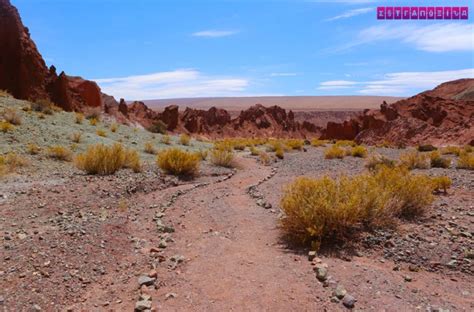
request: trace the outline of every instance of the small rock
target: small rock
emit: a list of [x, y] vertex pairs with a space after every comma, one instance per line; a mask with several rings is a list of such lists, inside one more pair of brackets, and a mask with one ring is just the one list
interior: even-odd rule
[[339, 284], [333, 292], [333, 296], [337, 297], [339, 299], [343, 299], [347, 293], [347, 291], [340, 285]]
[[144, 285], [149, 286], [153, 285], [156, 279], [145, 275], [143, 275], [138, 278], [138, 282], [140, 286]]
[[150, 310], [152, 307], [152, 302], [149, 300], [139, 300], [138, 302], [137, 300], [135, 307], [135, 311], [141, 311]]
[[348, 294], [346, 294], [343, 299], [342, 302], [344, 306], [350, 309], [354, 307], [356, 300], [354, 297]]
[[157, 274], [158, 274], [156, 270], [153, 270], [149, 272], [148, 275], [150, 278], [157, 278]]
[[315, 267], [316, 276], [318, 280], [322, 282], [326, 280], [327, 278], [327, 272], [328, 274], [327, 268], [318, 265], [318, 266]]
[[411, 282], [412, 281], [412, 277], [408, 275], [407, 274], [404, 278], [405, 281], [407, 282]]
[[159, 244], [159, 248], [166, 248], [167, 246], [167, 244], [165, 240], [161, 240]]
[[177, 294], [175, 293], [167, 293], [165, 296], [166, 299], [175, 298], [177, 297]]
[[314, 261], [312, 260], [316, 257], [317, 253], [316, 251], [309, 251], [308, 254], [308, 260], [310, 261]]
[[334, 303], [338, 303], [341, 301], [336, 297], [335, 296], [330, 298], [332, 299], [330, 301]]
[[42, 309], [38, 304], [34, 304], [32, 308], [34, 312], [35, 311], [42, 311]]

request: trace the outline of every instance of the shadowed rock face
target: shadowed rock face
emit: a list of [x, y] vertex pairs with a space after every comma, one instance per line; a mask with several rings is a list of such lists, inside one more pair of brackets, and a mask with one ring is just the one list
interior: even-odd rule
[[385, 141], [397, 144], [405, 144], [409, 145], [418, 144], [471, 144], [474, 137], [474, 92], [474, 79], [462, 79], [444, 83], [432, 90], [424, 92], [410, 98], [399, 101], [390, 105], [382, 104], [380, 110], [365, 110], [363, 115], [342, 123], [329, 123], [322, 136], [327, 139], [354, 139], [360, 143], [375, 144]]

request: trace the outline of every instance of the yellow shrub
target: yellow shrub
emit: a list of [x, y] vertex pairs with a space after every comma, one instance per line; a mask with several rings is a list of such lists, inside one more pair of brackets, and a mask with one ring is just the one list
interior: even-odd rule
[[311, 145], [315, 147], [321, 147], [326, 146], [327, 143], [328, 145], [328, 141], [326, 140], [315, 139], [311, 140]]
[[373, 155], [367, 162], [365, 166], [371, 171], [376, 171], [380, 168], [383, 167], [394, 168], [396, 165], [396, 161], [393, 160], [386, 157], [382, 155]]
[[185, 151], [178, 148], [170, 148], [159, 153], [157, 157], [157, 163], [160, 168], [168, 174], [172, 174], [178, 176], [192, 176], [196, 175], [199, 169], [200, 159], [195, 153]]
[[144, 146], [144, 152], [150, 154], [156, 154], [156, 150], [152, 142], [146, 142]]
[[58, 160], [65, 161], [70, 161], [72, 158], [72, 153], [68, 148], [58, 145], [54, 145], [56, 146], [52, 146], [48, 147], [47, 153], [48, 157]]
[[107, 137], [107, 135], [105, 131], [106, 130], [101, 129], [97, 129], [96, 132], [97, 135], [101, 137]]
[[451, 163], [451, 161], [450, 159], [441, 157], [441, 153], [438, 151], [434, 151], [430, 153], [429, 158], [430, 156], [430, 161], [431, 167], [438, 168], [449, 168]]
[[252, 144], [249, 148], [250, 152], [252, 156], [258, 156], [259, 154], [259, 152], [257, 148], [253, 145]]
[[411, 170], [414, 169], [427, 169], [431, 166], [430, 165], [429, 155], [423, 154], [416, 151], [412, 151], [405, 153], [400, 156], [400, 160], [401, 164]]
[[199, 157], [202, 160], [206, 160], [208, 156], [208, 150], [200, 150], [197, 152], [196, 153]]
[[275, 150], [275, 156], [280, 159], [284, 159], [284, 149], [281, 147], [277, 147]]
[[127, 168], [131, 169], [136, 173], [140, 172], [142, 171], [142, 167], [140, 158], [139, 154], [136, 150], [130, 149], [125, 149], [124, 152], [125, 157], [124, 161], [123, 168]]
[[168, 135], [162, 135], [161, 138], [160, 142], [164, 144], [169, 145], [171, 142], [170, 136]]
[[2, 176], [10, 173], [16, 170], [17, 168], [26, 166], [28, 165], [28, 161], [24, 158], [15, 153], [11, 152], [5, 155], [0, 155], [0, 176]]
[[35, 155], [39, 154], [40, 150], [41, 150], [39, 146], [33, 143], [31, 143], [27, 145], [27, 152], [31, 155]]
[[185, 145], [185, 146], [189, 145], [190, 141], [190, 137], [188, 135], [184, 134], [183, 133], [180, 137], [180, 143], [181, 145]]
[[92, 126], [96, 126], [99, 121], [97, 118], [93, 117], [89, 119], [89, 124]]
[[73, 153], [74, 152], [78, 149], [79, 145], [77, 143], [73, 143], [70, 145], [70, 149]]
[[315, 179], [300, 177], [288, 186], [281, 200], [281, 206], [285, 214], [281, 221], [281, 225], [287, 236], [299, 243], [312, 243], [314, 248], [318, 248], [320, 244], [326, 241], [349, 239], [360, 231], [365, 229], [394, 226], [397, 218], [411, 218], [421, 215], [433, 200], [433, 185], [429, 177], [412, 175], [405, 169], [396, 168], [392, 169], [384, 167], [374, 174], [364, 174], [352, 177], [342, 177], [336, 180], [326, 177]]
[[78, 124], [82, 124], [84, 119], [84, 115], [81, 113], [75, 113], [75, 123]]
[[127, 150], [120, 144], [115, 144], [111, 146], [107, 146], [103, 144], [97, 144], [95, 145], [89, 146], [85, 152], [76, 156], [75, 163], [77, 168], [86, 172], [89, 174], [96, 174], [107, 175], [112, 174], [123, 168], [130, 168], [138, 173], [141, 169], [140, 159], [138, 153], [134, 150]]
[[354, 146], [351, 151], [351, 155], [354, 157], [358, 157], [363, 158], [367, 157], [368, 153], [366, 148], [362, 146]]
[[210, 159], [211, 163], [212, 163], [217, 166], [228, 167], [232, 167], [233, 164], [234, 154], [232, 150], [225, 146], [221, 145], [222, 146], [217, 146], [213, 149], [211, 150]]
[[287, 139], [285, 143], [288, 148], [291, 149], [296, 150], [300, 150], [303, 148], [304, 144], [304, 140], [298, 139]]
[[112, 125], [111, 123], [110, 130], [110, 131], [114, 133], [118, 130], [119, 126], [117, 123], [113, 123]]
[[11, 108], [6, 108], [2, 114], [5, 121], [10, 123], [11, 124], [16, 125], [20, 125], [21, 123], [22, 122], [20, 113], [15, 109]]
[[341, 148], [335, 145], [333, 145], [325, 150], [325, 158], [328, 159], [332, 159], [336, 158], [339, 159], [343, 159], [345, 155], [345, 151]]
[[441, 191], [446, 194], [448, 189], [450, 188], [452, 184], [452, 180], [449, 177], [445, 176], [441, 176], [437, 177], [431, 178], [433, 185], [434, 190], [437, 192], [441, 192]]
[[450, 154], [458, 156], [461, 154], [461, 148], [457, 146], [449, 146], [441, 148], [441, 153], [444, 154]]
[[345, 147], [350, 146], [348, 147], [353, 147], [357, 145], [354, 141], [350, 140], [338, 140], [337, 142], [336, 140], [335, 146], [340, 147]]
[[464, 152], [469, 153], [470, 153], [474, 152], [474, 147], [470, 145], [465, 145], [464, 148]]
[[75, 143], [79, 143], [81, 142], [82, 134], [79, 132], [75, 132], [77, 133], [73, 133], [71, 136], [71, 140]]
[[474, 154], [465, 152], [460, 155], [458, 160], [457, 163], [457, 168], [462, 169], [474, 170]]
[[12, 131], [14, 128], [14, 126], [10, 123], [6, 121], [0, 121], [0, 131], [4, 133], [6, 133]]
[[279, 140], [275, 140], [273, 139], [268, 141], [268, 150], [272, 152], [276, 152], [278, 150], [283, 150], [284, 152], [285, 147], [283, 143]]
[[259, 154], [259, 159], [262, 164], [266, 166], [267, 166], [271, 164], [271, 158], [267, 152], [261, 151]]
[[39, 99], [34, 102], [30, 104], [32, 110], [41, 113], [49, 115], [51, 115], [55, 112], [58, 112], [62, 110], [62, 109], [57, 106], [52, 102], [48, 99]]

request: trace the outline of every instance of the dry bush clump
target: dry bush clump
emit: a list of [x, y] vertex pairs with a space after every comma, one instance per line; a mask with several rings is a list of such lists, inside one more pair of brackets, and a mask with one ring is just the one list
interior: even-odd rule
[[67, 161], [71, 161], [72, 159], [72, 151], [66, 147], [64, 147], [59, 145], [56, 145], [48, 147], [47, 152], [48, 157], [56, 160]]
[[363, 146], [354, 146], [351, 150], [351, 156], [353, 157], [366, 158], [368, 154], [368, 153], [367, 149]]
[[18, 168], [27, 166], [29, 164], [27, 160], [23, 157], [13, 152], [11, 152], [5, 155], [0, 155], [0, 177], [2, 176], [13, 172]]
[[217, 166], [225, 167], [229, 168], [233, 166], [234, 153], [231, 146], [221, 143], [220, 144], [216, 144], [214, 148], [211, 150], [210, 155], [210, 159], [211, 163]]
[[75, 123], [78, 124], [82, 124], [84, 119], [84, 115], [81, 113], [75, 113]]
[[166, 134], [167, 130], [167, 124], [160, 120], [157, 120], [154, 124], [150, 126], [147, 130], [153, 133]]
[[275, 156], [279, 159], [284, 159], [284, 148], [282, 147], [277, 147], [275, 150]]
[[328, 241], [349, 239], [362, 230], [377, 228], [393, 227], [399, 218], [413, 218], [422, 215], [432, 201], [433, 184], [428, 176], [415, 175], [403, 168], [393, 168], [381, 167], [378, 171], [372, 174], [363, 174], [352, 177], [342, 177], [336, 180], [328, 177], [313, 179], [300, 177], [288, 186], [281, 200], [281, 206], [285, 214], [281, 221], [282, 227], [288, 237], [301, 244], [311, 243], [316, 248]]
[[199, 156], [199, 158], [202, 160], [206, 160], [208, 156], [208, 150], [206, 150], [200, 149], [200, 150], [195, 153]]
[[386, 156], [381, 155], [377, 154], [378, 155], [373, 155], [367, 162], [365, 166], [370, 171], [377, 171], [380, 167], [384, 167], [393, 168], [397, 165], [396, 161], [386, 157]]
[[89, 119], [87, 120], [89, 120], [89, 124], [92, 126], [96, 126], [98, 123], [99, 121], [100, 120], [94, 117]]
[[27, 146], [27, 150], [28, 154], [32, 155], [36, 155], [40, 153], [41, 149], [39, 146], [33, 143], [29, 143]]
[[171, 143], [171, 139], [169, 135], [163, 135], [160, 140], [161, 143], [163, 144], [170, 145]]
[[264, 151], [261, 151], [259, 154], [259, 160], [263, 165], [267, 166], [271, 164], [271, 158], [269, 154]]
[[260, 153], [258, 149], [253, 145], [252, 144], [249, 148], [250, 154], [253, 156], [258, 156]]
[[461, 153], [458, 159], [456, 168], [461, 169], [463, 169], [474, 170], [474, 154], [465, 152], [463, 153]]
[[437, 149], [436, 147], [430, 144], [425, 144], [427, 145], [419, 145], [417, 148], [418, 151], [421, 152], [427, 152], [436, 151]]
[[157, 151], [156, 150], [152, 142], [146, 142], [144, 145], [144, 152], [150, 154], [156, 154]]
[[436, 151], [431, 152], [429, 156], [430, 158], [430, 163], [431, 167], [436, 168], [449, 168], [451, 164], [451, 160], [447, 158], [444, 158], [442, 157], [440, 152], [436, 150]]
[[171, 148], [163, 151], [158, 154], [157, 159], [157, 163], [160, 169], [169, 174], [185, 177], [190, 177], [194, 176], [198, 173], [200, 161], [200, 157], [194, 153], [185, 151], [178, 148]]
[[117, 123], [112, 123], [110, 127], [110, 131], [113, 133], [114, 133], [118, 130], [119, 126]]
[[190, 143], [191, 138], [186, 134], [183, 134], [181, 135], [179, 140], [181, 145], [188, 146]]
[[325, 158], [328, 159], [335, 159], [335, 158], [339, 159], [343, 159], [345, 155], [345, 150], [335, 145], [333, 145], [325, 150]]
[[77, 132], [76, 132], [71, 135], [71, 141], [75, 143], [79, 143], [81, 142], [82, 134], [83, 133]]
[[415, 151], [412, 151], [405, 153], [400, 156], [400, 163], [404, 166], [411, 170], [414, 169], [429, 169], [430, 167], [430, 160], [429, 155], [423, 154], [419, 152]]
[[300, 139], [289, 139], [285, 141], [285, 145], [290, 149], [295, 150], [302, 150], [302, 149], [304, 145], [304, 140]]
[[10, 131], [14, 130], [15, 127], [9, 122], [7, 121], [0, 121], [0, 131], [4, 133], [10, 132]]
[[357, 145], [353, 140], [337, 140], [334, 145], [338, 147], [353, 147]]
[[433, 184], [433, 188], [435, 192], [442, 192], [445, 194], [447, 194], [447, 190], [451, 187], [452, 183], [452, 181], [449, 177], [445, 176], [437, 176], [439, 177], [435, 177], [431, 178]]
[[38, 99], [30, 104], [31, 110], [35, 111], [36, 112], [48, 115], [52, 115], [56, 112], [59, 112], [63, 110], [48, 99]]
[[97, 129], [96, 132], [97, 135], [101, 137], [107, 137], [107, 134], [105, 130], [103, 129]]
[[446, 155], [451, 155], [460, 156], [462, 150], [460, 147], [456, 146], [449, 146], [441, 148], [441, 154]]
[[313, 139], [312, 141], [311, 139], [311, 145], [314, 147], [322, 147], [326, 146], [329, 142], [328, 140]]
[[21, 125], [22, 121], [22, 119], [20, 114], [17, 109], [11, 108], [6, 108], [3, 112], [2, 114], [3, 118], [6, 122], [8, 122], [13, 125]]
[[140, 171], [141, 166], [139, 156], [137, 152], [133, 150], [128, 150], [118, 143], [111, 146], [100, 144], [89, 146], [85, 152], [76, 156], [75, 160], [75, 164], [77, 168], [84, 171], [89, 174], [110, 175], [123, 168], [130, 168], [136, 172]]

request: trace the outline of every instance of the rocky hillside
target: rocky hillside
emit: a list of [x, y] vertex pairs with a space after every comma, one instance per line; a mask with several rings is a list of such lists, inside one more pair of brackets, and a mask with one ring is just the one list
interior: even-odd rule
[[432, 90], [424, 92], [410, 98], [402, 100], [390, 105], [383, 103], [379, 110], [366, 110], [363, 115], [341, 123], [335, 123], [329, 122], [323, 133], [323, 138], [330, 139], [354, 139], [360, 143], [374, 144], [385, 142], [410, 145], [415, 144], [474, 144], [474, 79], [462, 79], [444, 83]]

